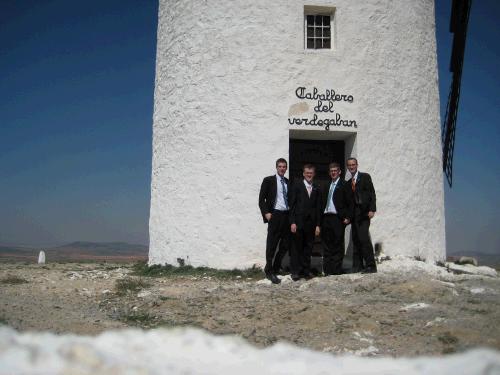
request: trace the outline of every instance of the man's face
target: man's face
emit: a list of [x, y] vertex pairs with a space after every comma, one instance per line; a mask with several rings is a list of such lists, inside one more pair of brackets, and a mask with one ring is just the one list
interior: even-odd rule
[[356, 160], [348, 160], [347, 163], [347, 167], [352, 176], [353, 175], [357, 172], [358, 164]]
[[285, 174], [287, 170], [287, 164], [282, 162], [281, 162], [279, 163], [278, 164], [276, 168], [277, 172], [277, 174], [281, 177], [283, 177]]
[[334, 180], [334, 181], [340, 176], [341, 172], [340, 168], [336, 167], [333, 167], [329, 169], [329, 174], [332, 180]]
[[312, 183], [313, 177], [314, 179], [315, 171], [313, 168], [305, 168], [303, 172], [303, 176], [305, 180], [309, 183]]

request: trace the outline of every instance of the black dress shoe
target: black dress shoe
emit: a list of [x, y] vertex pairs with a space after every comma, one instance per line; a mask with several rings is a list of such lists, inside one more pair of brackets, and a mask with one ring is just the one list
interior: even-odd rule
[[286, 275], [286, 271], [284, 269], [280, 268], [281, 269], [275, 270], [277, 269], [273, 270], [273, 272], [275, 275], [279, 275], [283, 276]]
[[324, 271], [324, 276], [340, 275], [345, 274], [344, 270], [339, 268], [336, 268], [333, 270]]
[[292, 280], [295, 281], [296, 281], [300, 280], [300, 276], [295, 274], [292, 274], [291, 277]]
[[281, 281], [276, 275], [271, 273], [272, 274], [266, 274], [266, 278], [270, 280], [273, 284], [277, 284], [281, 283]]
[[372, 273], [377, 273], [377, 269], [374, 267], [366, 267], [361, 273], [365, 274]]

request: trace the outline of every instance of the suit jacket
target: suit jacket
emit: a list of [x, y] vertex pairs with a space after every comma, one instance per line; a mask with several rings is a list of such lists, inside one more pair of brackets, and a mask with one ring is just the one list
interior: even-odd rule
[[302, 178], [293, 184], [290, 190], [289, 196], [290, 216], [290, 223], [295, 224], [300, 228], [304, 228], [304, 224], [307, 219], [311, 220], [316, 226], [320, 226], [321, 222], [321, 207], [322, 195], [320, 187], [314, 182], [310, 198]]
[[[262, 182], [259, 194], [259, 207], [265, 224], [269, 221], [265, 218], [265, 214], [272, 213], [276, 202], [277, 191], [278, 191], [276, 175], [272, 175], [264, 178]], [[289, 190], [289, 180], [285, 177], [284, 177], [288, 192]]]
[[[371, 176], [367, 173], [358, 172], [356, 183], [356, 190], [354, 194], [352, 194], [352, 199], [354, 206], [356, 214], [363, 216], [367, 215], [369, 211], [376, 212], [376, 195], [374, 187], [371, 178]], [[350, 187], [352, 183], [352, 177], [348, 182]]]
[[[332, 200], [335, 207], [340, 218], [343, 219], [348, 218], [346, 219], [352, 220], [354, 214], [353, 209], [353, 204], [351, 196], [352, 194], [351, 185], [341, 178], [339, 178], [338, 182], [335, 189], [333, 193]], [[322, 208], [321, 213], [324, 213], [328, 203], [328, 197], [331, 181], [322, 189]]]

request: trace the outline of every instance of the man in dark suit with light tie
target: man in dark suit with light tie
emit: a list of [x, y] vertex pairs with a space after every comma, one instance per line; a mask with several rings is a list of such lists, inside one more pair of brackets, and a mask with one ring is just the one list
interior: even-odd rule
[[[265, 177], [262, 182], [259, 197], [259, 206], [264, 222], [268, 224], [268, 229], [266, 245], [266, 264], [264, 270], [267, 278], [276, 284], [280, 283], [280, 279], [277, 276], [280, 270], [283, 257], [289, 251], [290, 237], [289, 214], [289, 204], [288, 199], [289, 183], [288, 179], [284, 176], [287, 170], [287, 163], [285, 159], [281, 158], [276, 161], [276, 175]], [[279, 248], [277, 252], [276, 251], [279, 242]]]
[[347, 182], [350, 184], [352, 193], [352, 200], [354, 207], [354, 216], [352, 222], [352, 237], [354, 245], [353, 248], [353, 272], [376, 273], [377, 269], [375, 261], [374, 252], [369, 232], [370, 221], [374, 217], [376, 210], [376, 196], [371, 177], [368, 173], [363, 173], [358, 171], [358, 162], [356, 158], [349, 158], [347, 161], [347, 167], [351, 175], [351, 179]]
[[302, 277], [308, 279], [312, 277], [311, 272], [311, 255], [314, 242], [314, 238], [320, 234], [321, 209], [321, 193], [319, 188], [313, 181], [315, 173], [315, 167], [309, 163], [303, 166], [303, 179], [297, 180], [290, 189], [290, 229], [292, 233], [291, 264], [291, 276], [294, 281], [298, 280]]
[[325, 276], [343, 274], [342, 265], [344, 256], [345, 248], [344, 244], [345, 228], [350, 222], [353, 216], [350, 190], [350, 186], [344, 180], [340, 178], [341, 174], [340, 164], [336, 163], [329, 164], [329, 173], [331, 180], [329, 184], [323, 191], [323, 211], [321, 229], [321, 234], [323, 246], [323, 271]]

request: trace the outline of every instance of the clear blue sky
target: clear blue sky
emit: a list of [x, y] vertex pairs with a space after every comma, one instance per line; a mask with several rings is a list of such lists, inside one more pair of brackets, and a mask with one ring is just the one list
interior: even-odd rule
[[[152, 120], [157, 12], [157, 0], [68, 1], [64, 0], [0, 0], [0, 243], [45, 246], [78, 240], [99, 241], [122, 241], [147, 244], [150, 188]], [[500, 252], [500, 233], [497, 222], [500, 199], [498, 193], [499, 179], [498, 72], [500, 2], [493, 0], [476, 0], [473, 5], [467, 42], [455, 152], [453, 189], [445, 188], [448, 251], [469, 251]], [[442, 115], [444, 111], [451, 77], [448, 70], [452, 35], [448, 32], [451, 0], [436, 0], [437, 35]]]

